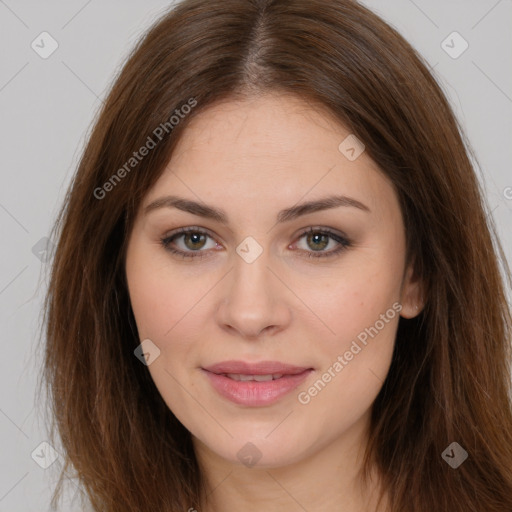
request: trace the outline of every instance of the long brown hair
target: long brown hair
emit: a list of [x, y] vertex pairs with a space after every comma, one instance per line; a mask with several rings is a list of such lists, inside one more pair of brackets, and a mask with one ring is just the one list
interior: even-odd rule
[[[181, 511], [199, 507], [205, 485], [196, 460], [190, 434], [164, 403], [146, 368], [133, 354], [139, 342], [125, 281], [124, 260], [127, 238], [141, 200], [163, 171], [180, 136], [191, 119], [214, 102], [277, 90], [294, 94], [331, 113], [365, 144], [367, 153], [394, 184], [406, 227], [407, 255], [425, 286], [425, 306], [418, 318], [400, 319], [391, 369], [373, 406], [363, 481], [373, 463], [378, 468], [393, 511], [508, 512], [512, 510], [511, 314], [505, 297], [505, 280], [511, 276], [468, 154], [474, 155], [443, 93], [421, 56], [391, 27], [365, 7], [352, 0], [184, 0], [158, 21], [138, 44], [120, 72], [97, 119], [54, 228], [56, 246], [45, 307], [46, 342], [43, 377], [53, 419], [52, 438], [61, 440], [66, 459], [51, 504], [56, 505], [66, 476], [77, 476], [95, 511]], [[453, 441], [469, 452], [467, 460], [454, 470], [441, 455]], [[148, 144], [149, 136], [155, 144], [135, 165], [132, 154]], [[168, 121], [178, 109], [179, 123]]]

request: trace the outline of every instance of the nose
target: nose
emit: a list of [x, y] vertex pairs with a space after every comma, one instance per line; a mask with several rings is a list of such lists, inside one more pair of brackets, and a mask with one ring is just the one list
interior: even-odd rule
[[236, 333], [245, 339], [254, 339], [260, 337], [264, 334], [273, 335], [285, 329], [291, 319], [291, 313], [288, 301], [292, 294], [283, 283], [284, 279], [276, 277], [277, 271], [270, 267], [268, 254], [265, 250], [252, 264], [235, 254], [234, 261], [234, 266], [224, 280], [224, 284], [221, 289], [220, 303], [217, 312], [217, 321], [221, 328], [228, 331], [232, 334]]

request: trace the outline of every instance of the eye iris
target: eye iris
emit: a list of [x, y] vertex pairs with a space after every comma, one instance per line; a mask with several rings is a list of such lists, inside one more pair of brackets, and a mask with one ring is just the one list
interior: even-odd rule
[[[187, 233], [185, 234], [184, 235], [185, 245], [190, 249], [199, 249], [203, 247], [206, 238], [205, 235], [197, 233]], [[192, 240], [192, 245], [189, 245], [187, 241]], [[200, 244], [198, 248], [197, 244]], [[201, 240], [203, 242], [201, 245]]]
[[[309, 234], [307, 238], [308, 245], [312, 240], [314, 245], [315, 244], [319, 244], [322, 246], [314, 250], [320, 250], [325, 248], [328, 244], [329, 238], [327, 235], [318, 233], [313, 233], [315, 234]], [[324, 243], [323, 243], [319, 241], [323, 238]]]

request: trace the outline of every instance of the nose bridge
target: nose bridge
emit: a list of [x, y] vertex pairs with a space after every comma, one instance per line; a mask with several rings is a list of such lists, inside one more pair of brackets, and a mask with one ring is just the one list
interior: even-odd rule
[[269, 260], [269, 252], [252, 239], [243, 241], [237, 248], [233, 260], [233, 267], [223, 292], [218, 321], [226, 326], [230, 326], [245, 336], [255, 336], [265, 328], [281, 326], [289, 320], [289, 312], [282, 293], [279, 289], [282, 285], [268, 268], [272, 264]]
[[251, 296], [259, 301], [271, 299], [271, 293], [272, 283], [270, 283], [271, 273], [268, 268], [269, 264], [269, 250], [264, 250], [261, 245], [256, 246], [251, 240], [242, 242], [237, 248], [234, 258], [234, 266], [232, 275], [231, 292], [235, 294], [237, 299], [246, 302], [251, 302]]

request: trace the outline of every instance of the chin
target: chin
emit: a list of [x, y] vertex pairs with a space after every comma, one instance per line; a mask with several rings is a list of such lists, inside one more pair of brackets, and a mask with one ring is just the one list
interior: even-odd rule
[[[206, 444], [208, 449], [231, 464], [243, 466], [248, 468], [267, 469], [282, 467], [295, 463], [305, 456], [305, 452], [297, 450], [298, 442], [287, 446], [283, 437], [277, 436], [273, 439], [250, 436], [245, 430], [245, 435], [231, 439], [227, 443], [219, 444], [220, 443]], [[288, 443], [293, 440], [287, 439]]]

